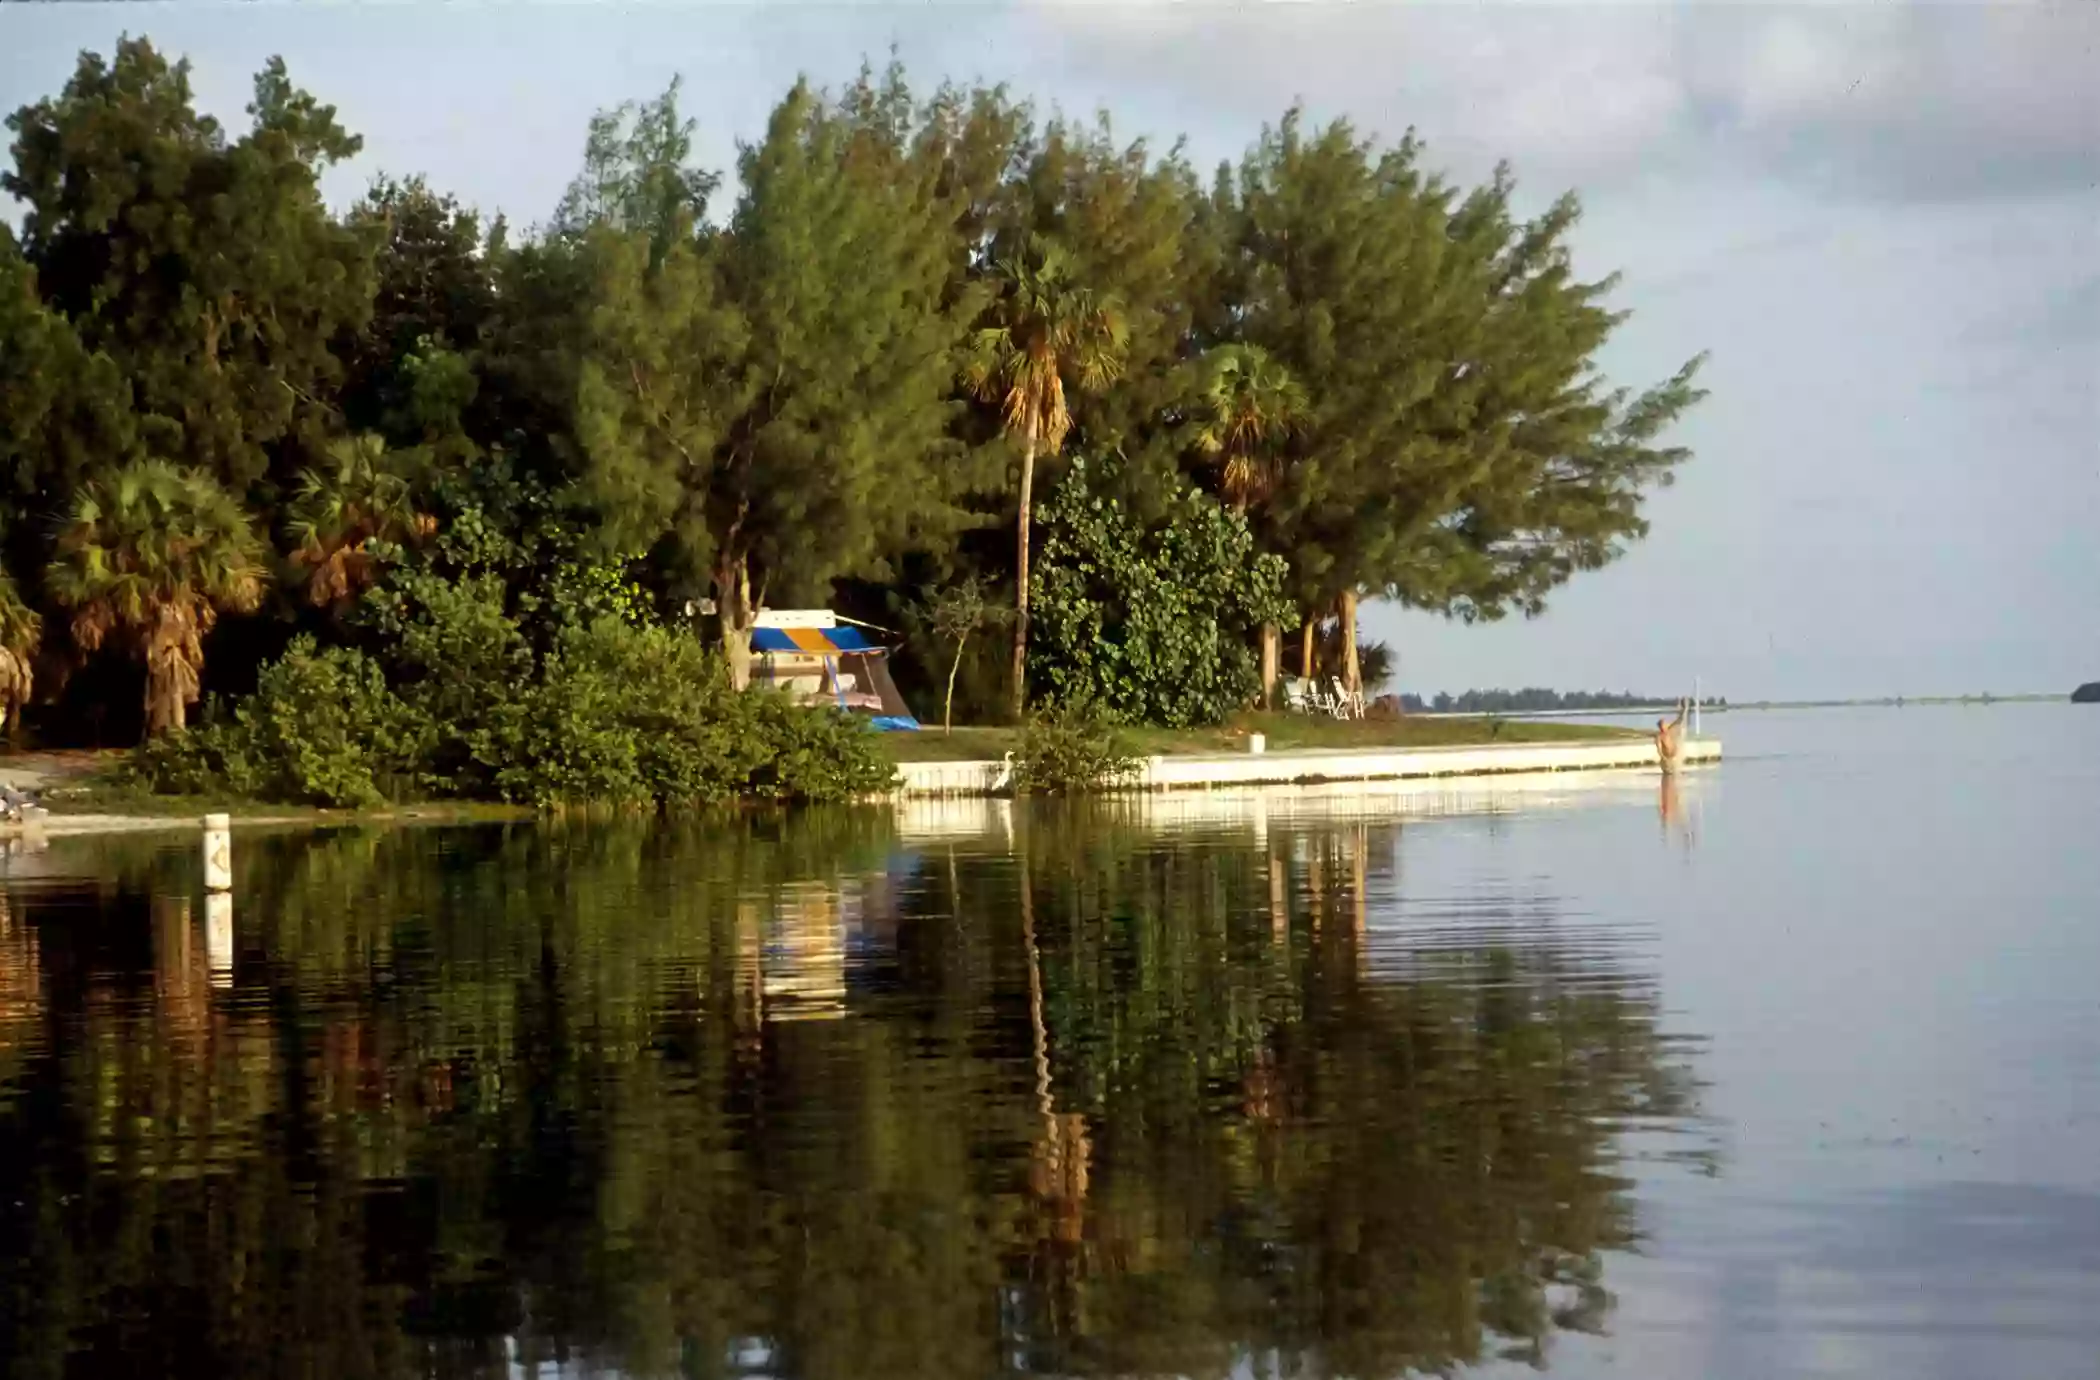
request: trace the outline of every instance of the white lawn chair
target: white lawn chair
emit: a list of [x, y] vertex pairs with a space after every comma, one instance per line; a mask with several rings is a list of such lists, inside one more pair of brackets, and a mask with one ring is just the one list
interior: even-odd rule
[[1360, 720], [1365, 717], [1366, 711], [1365, 699], [1361, 693], [1349, 691], [1339, 677], [1331, 680], [1337, 717]]
[[1287, 677], [1283, 679], [1284, 707], [1289, 712], [1305, 714], [1317, 712], [1311, 687], [1307, 681], [1296, 677]]

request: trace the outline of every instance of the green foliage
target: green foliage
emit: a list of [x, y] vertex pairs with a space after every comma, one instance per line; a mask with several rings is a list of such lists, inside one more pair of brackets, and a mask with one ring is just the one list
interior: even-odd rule
[[1114, 494], [1115, 464], [1075, 460], [1066, 480], [1043, 509], [1030, 675], [1050, 704], [1085, 705], [1116, 722], [1181, 727], [1218, 722], [1251, 702], [1259, 688], [1259, 671], [1248, 640], [1264, 621], [1282, 621], [1291, 611], [1281, 591], [1286, 572], [1279, 557], [1257, 554], [1245, 521], [1195, 490], [1184, 491], [1157, 525], [1141, 524]]
[[745, 782], [744, 793], [752, 797], [787, 802], [838, 802], [889, 791], [896, 785], [896, 771], [875, 745], [875, 733], [865, 722], [836, 709], [801, 707], [770, 691], [747, 691], [736, 698], [748, 732], [763, 751]]
[[[844, 801], [888, 790], [895, 776], [864, 725], [834, 710], [801, 708], [770, 692], [732, 692], [720, 665], [688, 634], [608, 617], [566, 628], [538, 671], [491, 611], [489, 586], [476, 584], [434, 594], [404, 625], [400, 664], [425, 672], [395, 694], [378, 662], [345, 647], [319, 651], [310, 637], [296, 639], [284, 657], [263, 670], [256, 693], [240, 702], [233, 718], [150, 741], [135, 756], [134, 775], [149, 788], [166, 793], [239, 795], [276, 802], [359, 808], [413, 793], [501, 799], [535, 806], [592, 805], [688, 808], [748, 799], [784, 802]], [[447, 661], [481, 669], [478, 677], [435, 673]]]
[[238, 723], [210, 717], [212, 704], [204, 722], [148, 738], [135, 749], [125, 772], [130, 780], [157, 794], [207, 797], [223, 795], [258, 799], [263, 779], [247, 755], [249, 739]]
[[1655, 444], [1660, 433], [1702, 396], [1692, 383], [1698, 360], [1659, 387], [1637, 396], [1602, 388], [1595, 358], [1623, 316], [1602, 303], [1616, 280], [1581, 281], [1573, 272], [1566, 240], [1580, 213], [1571, 195], [1528, 224], [1513, 219], [1508, 173], [1465, 197], [1423, 167], [1422, 147], [1411, 136], [1389, 148], [1360, 138], [1345, 121], [1308, 131], [1295, 109], [1222, 181], [1213, 215], [1238, 252], [1221, 291], [1220, 322], [1231, 339], [1263, 347], [1304, 386], [1310, 401], [1270, 498], [1253, 513], [1263, 548], [1289, 557], [1295, 599], [1305, 610], [1329, 610], [1344, 593], [1369, 592], [1469, 619], [1541, 611], [1547, 594], [1576, 571], [1602, 566], [1647, 530], [1639, 512], [1645, 490], [1666, 482], [1687, 452]]
[[1281, 446], [1304, 422], [1309, 409], [1308, 396], [1299, 381], [1257, 345], [1230, 345], [1217, 348], [1196, 362], [1194, 396], [1190, 406], [1190, 444], [1197, 454], [1216, 466], [1217, 493], [1227, 504], [1240, 511], [1271, 496], [1282, 481]]
[[233, 717], [150, 739], [133, 757], [133, 776], [151, 789], [169, 794], [228, 794], [275, 802], [345, 808], [369, 807], [412, 786], [414, 769], [425, 757], [436, 727], [392, 694], [377, 663], [349, 648], [318, 649], [312, 637], [300, 637], [277, 661], [262, 669], [256, 693], [241, 701]]
[[610, 618], [564, 631], [535, 686], [498, 710], [495, 736], [502, 764], [493, 782], [504, 798], [542, 805], [589, 802], [636, 806], [662, 801], [675, 805], [710, 804], [733, 798], [761, 748], [741, 733], [719, 672], [693, 639], [656, 628], [638, 629]]
[[318, 606], [342, 605], [374, 581], [378, 554], [383, 547], [427, 536], [435, 521], [415, 510], [407, 470], [413, 457], [389, 454], [381, 437], [369, 434], [335, 441], [328, 449], [328, 464], [303, 471], [287, 509], [286, 534], [293, 547], [292, 564], [304, 577], [308, 601]]
[[598, 282], [578, 394], [578, 433], [588, 459], [587, 480], [614, 540], [657, 547], [680, 576], [715, 592], [731, 657], [742, 656], [752, 617], [765, 598], [817, 597], [839, 575], [880, 570], [883, 556], [905, 540], [940, 541], [969, 520], [953, 501], [966, 487], [948, 429], [954, 409], [948, 394], [964, 313], [946, 300], [954, 212], [927, 172], [910, 173], [846, 113], [799, 85], [775, 110], [764, 140], [745, 147], [739, 166], [741, 197], [725, 233], [700, 239], [676, 235], [667, 248], [647, 236], [600, 225], [587, 244]]
[[983, 627], [1005, 621], [1003, 611], [993, 605], [985, 582], [973, 575], [938, 590], [916, 611], [932, 634], [953, 646], [943, 692], [942, 724], [944, 732], [951, 730], [956, 683], [970, 638]]
[[972, 335], [963, 354], [960, 381], [980, 401], [997, 404], [1004, 435], [1021, 449], [1015, 536], [1015, 616], [1013, 628], [1010, 705], [1017, 718], [1027, 702], [1026, 654], [1029, 641], [1035, 464], [1039, 453], [1054, 456], [1061, 451], [1073, 421], [1067, 402], [1067, 379], [1080, 392], [1096, 392], [1123, 375], [1127, 330], [1121, 303], [1074, 280], [1069, 259], [1055, 242], [1032, 233], [1022, 236], [1016, 253], [994, 261], [989, 275], [996, 291], [983, 324]]
[[425, 787], [439, 794], [486, 797], [498, 792], [498, 776], [512, 758], [505, 737], [519, 698], [535, 680], [535, 658], [518, 624], [506, 614], [503, 583], [494, 575], [482, 574], [453, 579], [425, 571], [405, 572], [367, 596], [365, 612], [375, 627], [394, 639], [387, 656], [400, 697], [420, 716], [443, 729], [423, 770]]
[[[1180, 151], [1116, 139], [1109, 120], [1037, 119], [1002, 88], [945, 87], [920, 101], [894, 64], [830, 94], [798, 82], [738, 155], [735, 206], [708, 219], [724, 172], [699, 166], [680, 87], [593, 118], [579, 174], [546, 227], [520, 239], [417, 178], [381, 179], [355, 207], [331, 214], [319, 179], [359, 143], [274, 60], [257, 74], [244, 130], [198, 111], [187, 66], [127, 39], [107, 57], [84, 53], [58, 93], [17, 110], [1, 189], [22, 207], [20, 231], [0, 225], [0, 558], [23, 579], [22, 602], [88, 647], [122, 629], [149, 665], [149, 729], [177, 725], [201, 691], [204, 634], [228, 599], [83, 592], [117, 546], [78, 540], [78, 506], [151, 456], [221, 486], [214, 509], [285, 540], [306, 586], [281, 619], [379, 657], [396, 694], [445, 728], [425, 788], [486, 794], [519, 759], [493, 735], [569, 638], [609, 617], [639, 628], [712, 594], [732, 685], [746, 678], [749, 630], [763, 607], [831, 603], [914, 634], [898, 663], [907, 683], [978, 706], [1025, 700], [1032, 600], [1044, 591], [1046, 694], [1125, 721], [1210, 722], [1249, 695], [1249, 606], [1284, 622], [1273, 578], [1315, 625], [1379, 596], [1471, 620], [1534, 612], [1572, 573], [1606, 564], [1646, 531], [1641, 504], [1688, 456], [1665, 433], [1699, 397], [1695, 362], [1647, 392], [1613, 389], [1596, 365], [1623, 315], [1607, 305], [1613, 282], [1572, 268], [1573, 197], [1520, 221], [1507, 173], [1470, 192], [1436, 177], [1412, 136], [1394, 146], [1291, 113], [1208, 186]], [[1014, 593], [1008, 670], [954, 622], [911, 604], [910, 591], [961, 586]], [[1115, 515], [1074, 505], [1041, 549], [1059, 567], [1034, 577], [1035, 491], [1060, 485], [1065, 451], [1118, 458], [1112, 485], [1078, 482]], [[213, 643], [214, 683], [246, 688], [281, 634], [252, 623]], [[1190, 500], [1190, 480], [1246, 519], [1252, 547]], [[81, 676], [64, 711], [92, 723], [95, 676]], [[554, 774], [619, 786], [623, 767]], [[26, 699], [26, 680], [0, 678], [0, 703]]]
[[1221, 247], [1207, 230], [1202, 186], [1177, 145], [1158, 157], [1143, 140], [1119, 145], [1105, 112], [1090, 124], [1056, 116], [1021, 139], [994, 243], [992, 277], [998, 282], [997, 260], [1027, 255], [1030, 235], [1055, 245], [1067, 280], [1113, 308], [1115, 366], [1066, 398], [1081, 451], [1121, 448], [1140, 468], [1170, 472], [1176, 467], [1170, 419], [1181, 392], [1176, 365], [1201, 341]]
[[1127, 330], [1120, 301], [1100, 296], [1075, 278], [1071, 259], [1054, 241], [1032, 235], [1024, 238], [1017, 254], [995, 261], [991, 273], [1000, 290], [988, 313], [989, 323], [971, 335], [960, 374], [965, 387], [981, 400], [998, 406], [1004, 431], [1018, 444], [1052, 453], [1060, 450], [1073, 421], [1067, 403], [1067, 380], [1080, 393], [1098, 391], [1122, 376]]
[[132, 455], [136, 442], [130, 383], [119, 365], [105, 353], [89, 351], [65, 317], [42, 302], [36, 268], [23, 258], [6, 224], [0, 224], [0, 477], [0, 517], [11, 537], [36, 537], [34, 521], [21, 533], [22, 508], [35, 512], [38, 499], [70, 492], [85, 476]]
[[1025, 726], [1013, 756], [1010, 789], [1020, 795], [1058, 795], [1114, 789], [1129, 782], [1139, 770], [1139, 759], [1118, 736], [1113, 726], [1079, 708], [1034, 717]]
[[341, 333], [358, 329], [371, 308], [371, 240], [329, 216], [318, 187], [324, 168], [357, 152], [360, 142], [336, 125], [333, 110], [292, 87], [278, 59], [255, 77], [250, 132], [236, 139], [194, 108], [187, 63], [169, 64], [145, 39], [124, 39], [110, 61], [87, 52], [60, 96], [24, 107], [9, 118], [16, 157], [0, 188], [26, 205], [21, 245], [46, 305], [65, 318], [89, 355], [106, 354], [130, 384], [142, 446], [243, 490], [268, 473], [274, 448], [290, 442], [318, 451], [333, 415], [321, 397], [342, 375], [333, 347]]
[[740, 798], [791, 801], [843, 801], [888, 788], [894, 773], [874, 748], [868, 728], [830, 709], [804, 709], [766, 691], [734, 692], [722, 668], [689, 634], [654, 626], [640, 627], [609, 617], [565, 630], [536, 684], [493, 710], [478, 740], [496, 764], [493, 787], [505, 799], [545, 806], [572, 803], [686, 807], [723, 803]]
[[683, 79], [675, 76], [662, 95], [646, 103], [629, 102], [594, 114], [589, 123], [582, 172], [572, 181], [554, 215], [553, 228], [558, 235], [581, 237], [600, 225], [641, 237], [660, 255], [673, 240], [689, 235], [706, 214], [708, 200], [719, 186], [719, 174], [689, 165], [696, 123], [682, 116], [677, 103]]
[[438, 725], [391, 694], [379, 665], [348, 647], [317, 650], [311, 638], [301, 638], [261, 674], [256, 693], [241, 703], [236, 723], [246, 737], [246, 757], [260, 778], [255, 793], [264, 798], [348, 807], [378, 804], [385, 795], [399, 792], [428, 753]]

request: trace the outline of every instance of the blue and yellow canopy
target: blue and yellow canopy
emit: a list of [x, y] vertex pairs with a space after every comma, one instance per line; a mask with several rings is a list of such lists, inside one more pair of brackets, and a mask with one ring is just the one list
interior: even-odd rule
[[757, 627], [751, 633], [751, 649], [756, 652], [800, 653], [821, 656], [881, 650], [866, 640], [856, 628], [840, 625], [829, 628], [803, 627]]

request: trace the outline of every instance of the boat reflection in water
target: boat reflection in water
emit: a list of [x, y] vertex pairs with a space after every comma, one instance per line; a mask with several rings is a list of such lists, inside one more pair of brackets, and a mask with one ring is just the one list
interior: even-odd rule
[[1552, 1354], [1554, 1333], [1607, 1326], [1609, 1258], [1640, 1233], [1627, 1165], [1636, 1138], [1697, 1133], [1692, 1045], [1664, 1031], [1644, 934], [1563, 919], [1548, 895], [1410, 896], [1404, 824], [1389, 807], [1315, 805], [1316, 795], [1034, 806], [980, 800], [718, 822], [408, 830], [243, 840], [231, 917], [204, 914], [191, 851], [134, 840], [56, 842], [41, 881], [13, 885], [0, 912], [0, 1169], [0, 1353], [87, 1372], [506, 1375], [560, 1360], [564, 1374], [978, 1377], [991, 1374], [1377, 1375]]

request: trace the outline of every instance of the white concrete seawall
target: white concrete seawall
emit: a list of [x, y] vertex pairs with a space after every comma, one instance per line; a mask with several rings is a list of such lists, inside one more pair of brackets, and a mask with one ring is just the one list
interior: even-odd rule
[[[1630, 736], [1623, 740], [1386, 749], [1332, 749], [1260, 753], [1155, 756], [1143, 759], [1132, 789], [1157, 791], [1330, 782], [1382, 781], [1655, 767], [1658, 758], [1652, 739]], [[983, 796], [997, 793], [1007, 769], [998, 760], [901, 763], [899, 793], [905, 796]], [[1718, 762], [1722, 744], [1715, 739], [1695, 739], [1685, 742], [1686, 764]]]

